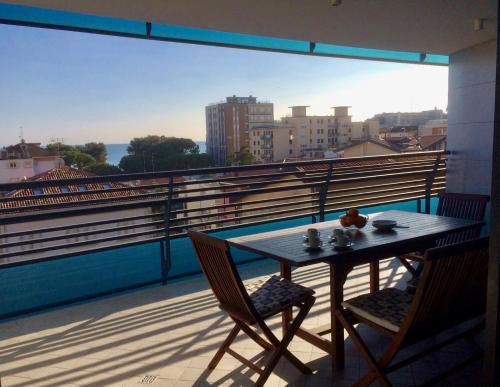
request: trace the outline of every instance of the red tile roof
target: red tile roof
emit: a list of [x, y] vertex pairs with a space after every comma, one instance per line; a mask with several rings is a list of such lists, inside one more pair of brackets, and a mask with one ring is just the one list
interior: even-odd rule
[[370, 142], [377, 145], [384, 147], [398, 153], [401, 152], [401, 148], [389, 143], [386, 140], [373, 138], [369, 138], [369, 139], [360, 140], [356, 141], [353, 141], [349, 144], [334, 149], [335, 152], [343, 151], [343, 150], [365, 143]]
[[[81, 205], [83, 201], [102, 199], [115, 199], [115, 201], [126, 200], [131, 200], [135, 196], [147, 193], [146, 190], [131, 189], [125, 184], [113, 182], [95, 183], [70, 185], [66, 186], [69, 192], [80, 192], [79, 187], [83, 186], [85, 190], [78, 194], [64, 195], [53, 197], [43, 197], [47, 194], [65, 194], [62, 190], [63, 186], [51, 186], [41, 187], [42, 194], [37, 195], [33, 188], [27, 188], [14, 191], [5, 196], [18, 199], [20, 200], [0, 202], [0, 210], [16, 209], [16, 211], [22, 211], [22, 207], [44, 206], [53, 204], [58, 205], [66, 203], [70, 206], [74, 206]], [[27, 181], [52, 181], [64, 179], [73, 179], [97, 176], [94, 174], [65, 166], [60, 168], [55, 168], [43, 173], [28, 179]], [[117, 191], [105, 191], [114, 188], [124, 188], [123, 190]], [[85, 191], [94, 191], [96, 190], [102, 190], [102, 192], [88, 193]], [[22, 199], [27, 196], [36, 196], [38, 197]]]
[[[336, 160], [333, 168], [341, 168], [352, 167], [373, 166], [380, 165], [391, 164], [395, 162], [410, 161], [419, 161], [432, 159], [433, 161], [435, 158], [435, 156], [422, 154], [422, 155], [415, 155], [404, 157], [391, 158], [388, 154], [386, 158], [378, 159], [371, 159], [351, 161], [340, 159], [334, 159]], [[302, 171], [314, 171], [325, 170], [329, 168], [329, 164], [327, 162], [311, 165], [307, 165], [296, 168]]]
[[430, 135], [426, 136], [422, 136], [419, 138], [419, 142], [422, 150], [424, 150], [431, 146], [435, 144], [443, 141], [446, 140], [447, 136], [445, 135]]

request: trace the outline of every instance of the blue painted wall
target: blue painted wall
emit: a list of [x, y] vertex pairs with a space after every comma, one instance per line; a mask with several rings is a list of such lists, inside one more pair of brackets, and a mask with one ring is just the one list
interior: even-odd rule
[[[85, 255], [64, 259], [4, 269], [0, 270], [0, 315], [4, 315], [47, 306], [71, 302], [81, 299], [96, 296], [108, 292], [117, 291], [127, 287], [140, 286], [146, 283], [155, 281], [159, 284], [161, 280], [160, 255], [160, 243], [150, 244]], [[190, 242], [187, 238], [172, 240], [172, 266], [169, 276], [173, 278], [191, 274], [200, 270], [199, 266]], [[217, 232], [212, 234], [221, 238], [226, 238], [307, 224], [311, 223], [311, 217], [282, 221], [237, 229]], [[375, 212], [393, 209], [416, 211], [416, 202], [412, 201], [381, 206], [365, 208], [362, 212]], [[241, 263], [258, 257], [250, 253], [234, 249], [233, 255], [236, 262]], [[340, 213], [333, 213], [326, 216], [327, 220], [337, 219]], [[432, 200], [432, 212], [434, 213], [437, 206], [437, 199]]]

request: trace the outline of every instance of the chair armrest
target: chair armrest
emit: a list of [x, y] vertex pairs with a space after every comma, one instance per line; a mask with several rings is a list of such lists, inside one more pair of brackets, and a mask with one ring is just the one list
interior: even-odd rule
[[418, 261], [423, 261], [424, 257], [423, 253], [419, 252], [412, 252], [414, 253], [403, 254], [405, 255], [400, 255], [399, 258], [402, 258], [407, 260]]

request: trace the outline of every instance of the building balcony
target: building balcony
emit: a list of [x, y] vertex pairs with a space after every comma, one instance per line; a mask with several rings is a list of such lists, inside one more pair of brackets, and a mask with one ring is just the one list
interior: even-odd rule
[[273, 138], [274, 137], [270, 134], [266, 134], [268, 135], [263, 135], [259, 138], [262, 140], [272, 140]]
[[273, 149], [273, 144], [264, 144], [263, 147], [265, 149]]
[[[195, 170], [183, 171], [181, 178], [169, 172], [151, 173], [138, 183], [134, 175], [87, 178], [64, 181], [25, 182], [0, 186], [5, 191], [17, 191], [20, 196], [0, 198], [2, 222], [5, 226], [0, 253], [3, 297], [0, 302], [3, 359], [1, 366], [2, 383], [6, 385], [125, 385], [150, 382], [158, 383], [211, 384], [231, 383], [248, 386], [257, 375], [242, 371], [233, 360], [224, 358], [220, 369], [210, 373], [206, 369], [207, 363], [227, 334], [231, 322], [221, 311], [200, 270], [186, 233], [188, 229], [212, 231], [221, 238], [310, 223], [324, 216], [326, 221], [336, 219], [347, 208], [358, 206], [366, 213], [391, 209], [435, 211], [435, 195], [445, 189], [446, 158], [442, 151], [413, 154], [358, 158], [350, 171], [335, 172], [324, 199], [319, 194], [331, 167], [324, 160], [288, 163], [286, 172], [265, 164], [252, 166], [246, 178], [233, 172], [249, 167], [234, 167], [221, 174]], [[346, 338], [347, 358], [345, 372], [332, 375], [329, 356], [297, 338], [292, 343], [291, 351], [317, 372], [307, 378], [311, 383], [336, 382], [345, 384], [361, 376], [360, 358], [351, 340]], [[320, 265], [294, 271], [294, 280], [316, 290], [317, 302], [305, 327], [328, 321], [329, 267]], [[277, 272], [276, 263], [243, 251], [234, 251], [234, 257], [245, 280]], [[381, 261], [381, 286], [405, 286], [408, 275], [395, 258]], [[346, 293], [353, 296], [369, 290], [368, 268], [362, 267], [355, 270], [345, 285]], [[422, 363], [415, 363], [402, 370], [402, 377], [411, 384], [445, 368], [444, 363], [422, 371]], [[303, 383], [304, 378], [285, 362], [273, 377], [277, 383]], [[245, 337], [235, 342], [252, 358], [258, 351]], [[90, 187], [84, 191], [57, 194], [60, 184]], [[467, 341], [454, 355], [465, 355], [477, 346]], [[48, 192], [45, 197], [32, 198], [30, 192], [36, 185]], [[348, 159], [334, 159], [333, 171], [342, 171], [342, 163], [354, 164]], [[475, 377], [469, 368], [465, 374], [452, 377], [449, 382]], [[375, 346], [382, 339], [378, 334], [367, 332]], [[367, 189], [384, 183], [384, 190]], [[352, 186], [354, 176], [360, 176], [356, 186]], [[395, 162], [399, 164], [397, 173], [392, 169]]]

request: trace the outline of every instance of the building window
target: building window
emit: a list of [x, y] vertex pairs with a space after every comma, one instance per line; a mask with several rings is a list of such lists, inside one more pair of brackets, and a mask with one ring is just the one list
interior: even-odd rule
[[292, 149], [289, 149], [289, 154], [290, 156], [293, 152]]
[[13, 161], [10, 161], [9, 164], [9, 168], [17, 168], [17, 163]]
[[289, 142], [290, 146], [293, 142], [292, 139], [290, 139]]

